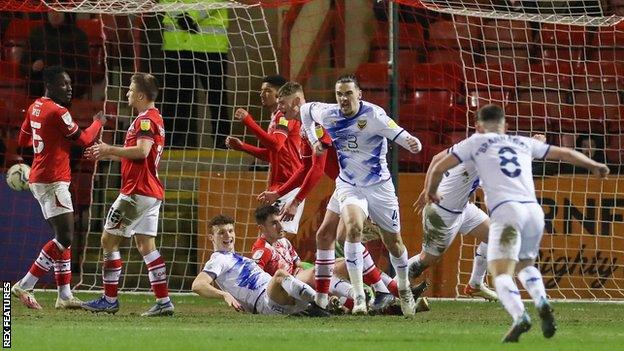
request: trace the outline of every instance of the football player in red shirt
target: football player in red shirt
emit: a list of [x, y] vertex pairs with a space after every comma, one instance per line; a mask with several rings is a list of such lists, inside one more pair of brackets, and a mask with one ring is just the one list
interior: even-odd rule
[[[262, 147], [258, 147], [242, 142], [239, 138], [231, 137], [226, 138], [226, 145], [232, 149], [243, 151], [255, 157], [269, 162], [270, 170], [268, 191], [274, 191], [288, 181], [296, 170], [301, 166], [300, 149], [301, 141], [300, 128], [301, 122], [297, 120], [287, 120], [277, 106], [277, 91], [287, 82], [281, 75], [264, 77], [260, 94], [263, 106], [271, 112], [271, 122], [266, 133], [246, 110], [238, 108], [233, 117], [242, 122], [247, 128], [253, 132], [261, 143]], [[303, 211], [303, 204], [295, 212], [292, 220], [283, 223], [284, 229], [287, 233], [296, 234], [298, 230], [299, 221]], [[286, 204], [291, 202], [297, 191], [293, 190], [284, 194], [276, 200], [276, 204], [281, 208]]]
[[84, 146], [91, 144], [99, 135], [100, 129], [106, 122], [106, 118], [101, 112], [95, 115], [93, 123], [86, 130], [81, 130], [73, 120], [66, 107], [70, 104], [72, 94], [71, 79], [63, 67], [51, 66], [44, 71], [45, 96], [37, 99], [28, 109], [20, 133], [18, 142], [21, 147], [33, 146], [34, 156], [29, 181], [31, 191], [40, 204], [44, 217], [53, 229], [55, 238], [44, 245], [37, 259], [32, 265], [28, 273], [12, 287], [11, 292], [29, 308], [42, 309], [31, 292], [37, 281], [53, 267], [55, 271], [55, 279], [58, 289], [58, 297], [55, 304], [55, 308], [80, 308], [81, 301], [73, 296], [70, 289], [71, 277], [71, 258], [70, 247], [74, 232], [74, 223], [73, 208], [69, 187], [71, 179], [70, 150], [73, 144]]
[[84, 303], [83, 308], [96, 312], [116, 313], [119, 309], [118, 292], [118, 282], [121, 274], [122, 264], [119, 246], [124, 239], [134, 236], [136, 246], [148, 268], [148, 273], [152, 289], [156, 297], [156, 304], [143, 314], [143, 316], [170, 315], [174, 313], [174, 307], [168, 294], [167, 279], [164, 260], [157, 249], [155, 243], [158, 227], [159, 210], [164, 196], [163, 186], [157, 175], [158, 166], [164, 146], [165, 134], [163, 119], [154, 103], [158, 95], [158, 84], [156, 78], [150, 74], [138, 73], [133, 75], [127, 96], [129, 105], [138, 111], [138, 115], [128, 129], [123, 148], [100, 143], [87, 149], [85, 154], [88, 158], [96, 160], [106, 158], [121, 161], [121, 174], [122, 182], [120, 194], [109, 210], [101, 239], [104, 259], [103, 268], [104, 295], [98, 299]]
[[[293, 216], [293, 212], [316, 185], [324, 173], [333, 180], [338, 176], [339, 167], [336, 152], [327, 133], [321, 126], [317, 126], [316, 132], [320, 140], [327, 149], [325, 153], [319, 155], [313, 151], [304, 133], [302, 133], [302, 154], [303, 164], [291, 179], [275, 191], [266, 191], [257, 198], [262, 202], [269, 203], [282, 194], [298, 187], [300, 188], [293, 200], [285, 205], [281, 212], [283, 221], [287, 221]], [[390, 305], [398, 294], [396, 282], [379, 270], [375, 265], [369, 252], [364, 246], [364, 282], [374, 288], [376, 293], [375, 300], [372, 306], [373, 311], [381, 311]], [[297, 82], [289, 82], [278, 92], [278, 107], [289, 120], [301, 120], [301, 106], [306, 103], [304, 98], [295, 99], [299, 96], [303, 96], [303, 88]], [[323, 298], [330, 292], [332, 272], [335, 263], [333, 250], [317, 250], [316, 271], [316, 289]], [[345, 230], [340, 221], [338, 204], [332, 198], [328, 204], [327, 210], [323, 221], [317, 232], [317, 245], [320, 240], [324, 242], [331, 240], [332, 244], [339, 229]], [[327, 304], [324, 299], [318, 302], [323, 307]]]

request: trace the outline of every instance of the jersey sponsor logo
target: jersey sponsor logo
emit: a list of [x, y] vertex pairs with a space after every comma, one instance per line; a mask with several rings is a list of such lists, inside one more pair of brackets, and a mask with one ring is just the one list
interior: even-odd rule
[[260, 259], [263, 255], [264, 251], [262, 250], [258, 250], [254, 252], [252, 256], [252, 259], [256, 261], [260, 260]]
[[140, 130], [145, 131], [149, 131], [151, 128], [151, 123], [149, 119], [144, 119], [140, 121]]
[[362, 119], [364, 120], [359, 120], [357, 121], [357, 125], [360, 130], [362, 130], [366, 127], [367, 123], [367, 120], [366, 120]]

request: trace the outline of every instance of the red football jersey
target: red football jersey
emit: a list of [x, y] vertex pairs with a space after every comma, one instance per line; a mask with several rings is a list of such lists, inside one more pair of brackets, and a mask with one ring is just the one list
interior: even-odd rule
[[128, 147], [137, 146], [137, 139], [148, 139], [153, 141], [151, 149], [148, 155], [145, 159], [134, 160], [122, 158], [121, 172], [122, 182], [121, 193], [125, 195], [135, 194], [157, 198], [162, 200], [164, 196], [163, 186], [159, 179], [157, 174], [158, 166], [164, 147], [165, 137], [165, 133], [163, 120], [157, 108], [151, 108], [140, 114], [131, 124], [127, 132], [125, 140], [124, 147]]
[[288, 136], [281, 150], [277, 151], [270, 150], [269, 155], [270, 170], [269, 183], [269, 190], [275, 190], [288, 180], [301, 165], [300, 153], [301, 137], [300, 132], [301, 122], [296, 120], [287, 120], [279, 110], [273, 114], [273, 118], [268, 130], [269, 133], [282, 133]]
[[296, 251], [289, 240], [285, 238], [281, 238], [275, 241], [272, 246], [264, 237], [260, 236], [253, 245], [252, 250], [252, 258], [263, 270], [272, 275], [279, 269], [284, 269], [294, 276], [298, 270], [297, 263], [300, 259]]
[[29, 178], [29, 183], [50, 183], [58, 181], [71, 182], [70, 153], [72, 142], [68, 138], [79, 131], [79, 127], [73, 120], [68, 110], [47, 97], [41, 97], [30, 105], [21, 128], [21, 132], [32, 137], [34, 157]]

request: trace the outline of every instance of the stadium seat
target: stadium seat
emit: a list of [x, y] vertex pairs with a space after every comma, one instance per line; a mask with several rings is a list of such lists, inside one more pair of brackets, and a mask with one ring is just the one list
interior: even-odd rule
[[562, 134], [558, 133], [550, 136], [548, 142], [553, 145], [570, 148], [574, 149], [576, 146], [576, 135], [574, 134]]
[[14, 128], [20, 128], [23, 121], [27, 110], [34, 100], [23, 93], [14, 92], [2, 96], [5, 102], [5, 113], [7, 113], [6, 117], [5, 122], [9, 127]]
[[547, 66], [551, 65], [564, 66], [562, 65], [568, 66], [572, 69], [582, 65], [583, 61], [583, 49], [561, 48], [557, 48], [541, 47], [541, 60], [543, 64]]
[[[423, 27], [417, 23], [399, 23], [399, 49], [405, 49], [420, 50], [425, 47], [424, 40]], [[377, 21], [376, 24], [376, 31], [373, 35], [371, 42], [371, 48], [376, 49], [387, 49], [389, 40], [388, 33], [388, 22]]]
[[[441, 144], [437, 144], [429, 145], [427, 148], [427, 157], [426, 155], [427, 164], [429, 164], [434, 156], [441, 152], [445, 151], [450, 147], [454, 145], [452, 144], [443, 143]], [[466, 137], [464, 133], [464, 138]]]
[[99, 82], [104, 78], [105, 68], [105, 63], [104, 42], [105, 38], [102, 29], [102, 22], [98, 19], [84, 19], [76, 21], [76, 26], [85, 32], [87, 35], [89, 43], [89, 54], [91, 70], [91, 77], [94, 82]]
[[410, 132], [425, 130], [438, 130], [442, 121], [449, 119], [451, 114], [451, 109], [449, 105], [430, 103], [402, 103], [399, 112], [399, 124]]
[[516, 131], [527, 131], [531, 132], [536, 131], [543, 132], [548, 130], [549, 116], [546, 104], [538, 102], [531, 103], [527, 102], [510, 103], [505, 109], [506, 120], [509, 130]]
[[620, 90], [624, 85], [624, 63], [608, 62], [586, 62], [574, 72], [574, 89], [605, 90]]
[[475, 39], [479, 39], [481, 35], [479, 28], [476, 24], [465, 21], [452, 21], [440, 20], [429, 25], [429, 38], [427, 42], [427, 48], [464, 48], [468, 50], [472, 47], [475, 42]]
[[624, 164], [624, 134], [620, 134], [618, 135], [612, 135], [608, 136], [606, 148], [605, 152], [606, 154], [607, 162], [610, 164], [620, 165]]
[[404, 75], [405, 81], [406, 90], [448, 90], [455, 91], [459, 90], [462, 74], [460, 67], [454, 64], [446, 63], [427, 63], [423, 64], [418, 64], [407, 67]]
[[11, 20], [2, 38], [2, 58], [9, 61], [20, 62], [24, 50], [28, 44], [28, 39], [32, 29], [42, 25], [44, 23], [40, 20], [31, 20], [15, 18]]
[[589, 44], [589, 39], [590, 37], [586, 31], [586, 27], [581, 26], [543, 23], [539, 33], [539, 42], [543, 45], [551, 46], [576, 47], [583, 47]]
[[514, 64], [518, 70], [521, 70], [529, 64], [529, 53], [532, 47], [533, 32], [526, 22], [509, 20], [492, 20], [485, 23], [482, 29], [484, 45], [484, 50], [485, 62], [489, 64]]
[[[72, 104], [69, 110], [75, 122], [82, 128], [88, 127], [93, 121], [93, 117], [97, 112], [102, 111], [109, 115], [116, 115], [117, 113], [116, 105], [113, 103], [109, 103], [105, 105], [103, 101], [93, 101], [89, 100], [73, 99]], [[107, 125], [114, 123], [114, 121], [109, 121]]]
[[567, 105], [560, 108], [561, 112], [561, 118], [557, 121], [551, 121], [551, 123], [554, 127], [554, 131], [559, 132], [581, 132], [585, 133], [589, 132], [596, 133], [604, 133], [605, 129], [606, 110], [600, 106], [590, 106], [576, 104], [572, 106]]
[[601, 106], [616, 107], [620, 105], [620, 100], [618, 91], [576, 91], [574, 95], [574, 103], [582, 105], [590, 105]]
[[26, 81], [21, 75], [19, 63], [14, 61], [0, 61], [0, 87], [6, 87], [25, 86]]
[[[420, 62], [420, 52], [415, 50], [400, 49], [399, 52], [398, 63], [399, 61], [400, 70], [403, 71], [404, 67], [413, 65]], [[370, 56], [370, 63], [378, 63], [387, 64], [389, 60], [389, 51], [386, 49], [371, 49]]]
[[364, 89], [388, 89], [389, 83], [389, 78], [388, 65], [384, 63], [363, 63], [358, 66], [356, 72], [356, 76], [363, 90]]
[[467, 135], [466, 131], [455, 131], [453, 132], [445, 133], [442, 139], [442, 143], [445, 145], [453, 145], [459, 142], [467, 137]]
[[509, 103], [510, 99], [511, 91], [509, 90], [503, 90], [500, 88], [494, 87], [489, 90], [474, 90], [469, 92], [466, 101], [468, 110], [474, 113], [481, 107], [488, 104], [495, 104], [500, 106], [504, 108]]
[[528, 88], [534, 90], [537, 88], [551, 88], [559, 90], [571, 90], [572, 86], [572, 66], [568, 64], [546, 65], [542, 63], [529, 65], [527, 72], [518, 73], [518, 86], [521, 88]]
[[474, 68], [469, 67], [465, 67], [467, 85], [469, 90], [485, 90], [494, 87], [502, 87], [505, 89], [515, 89], [517, 85], [517, 76], [516, 69], [513, 64], [500, 65], [496, 64], [491, 65], [485, 64], [479, 64], [474, 66]]
[[470, 52], [466, 51], [461, 51], [457, 49], [437, 49], [427, 49], [426, 57], [426, 61], [433, 64], [438, 63], [453, 63], [462, 66], [472, 67], [475, 64], [473, 56]]

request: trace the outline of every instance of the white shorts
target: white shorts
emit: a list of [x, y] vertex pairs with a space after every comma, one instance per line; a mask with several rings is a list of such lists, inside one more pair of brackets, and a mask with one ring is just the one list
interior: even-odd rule
[[335, 193], [335, 191], [330, 198], [327, 205], [327, 210], [332, 212], [338, 215], [340, 215], [340, 205]]
[[281, 305], [269, 298], [268, 292], [264, 292], [262, 297], [260, 296], [255, 308], [257, 314], [272, 315], [280, 314], [285, 315], [300, 313], [308, 308], [308, 303], [300, 300], [294, 300], [297, 302], [293, 305]]
[[33, 183], [29, 184], [30, 189], [35, 198], [37, 199], [41, 207], [45, 220], [66, 213], [71, 213], [74, 211], [69, 188], [70, 182], [60, 182], [46, 183]]
[[[300, 204], [294, 217], [291, 221], [282, 221], [282, 228], [285, 232], [293, 234], [297, 234], [299, 226], [300, 221], [303, 213], [304, 208], [305, 200], [300, 203]], [[281, 210], [285, 206], [291, 202], [296, 196], [301, 188], [296, 188], [291, 191], [278, 199], [274, 204], [276, 206]]]
[[348, 205], [355, 205], [362, 209], [366, 216], [368, 217], [382, 229], [387, 232], [392, 233], [400, 233], [400, 219], [398, 199], [396, 196], [394, 186], [391, 179], [366, 187], [357, 187], [343, 181], [339, 178], [336, 179], [336, 188], [332, 196], [338, 200], [340, 213]]
[[488, 219], [488, 215], [484, 212], [473, 203], [468, 203], [461, 213], [454, 213], [444, 209], [433, 203], [426, 206], [423, 210], [423, 251], [434, 256], [440, 256], [446, 251], [453, 241], [458, 233], [466, 234]]
[[501, 204], [492, 211], [488, 242], [487, 260], [490, 261], [500, 259], [509, 259], [517, 261], [524, 259], [535, 259], [538, 253], [544, 229], [544, 214], [540, 205], [536, 203], [505, 202]]
[[151, 236], [157, 236], [159, 211], [162, 201], [155, 198], [139, 195], [126, 195], [120, 194], [111, 207], [107, 215], [104, 229], [111, 234], [126, 237], [130, 237], [136, 233]]

